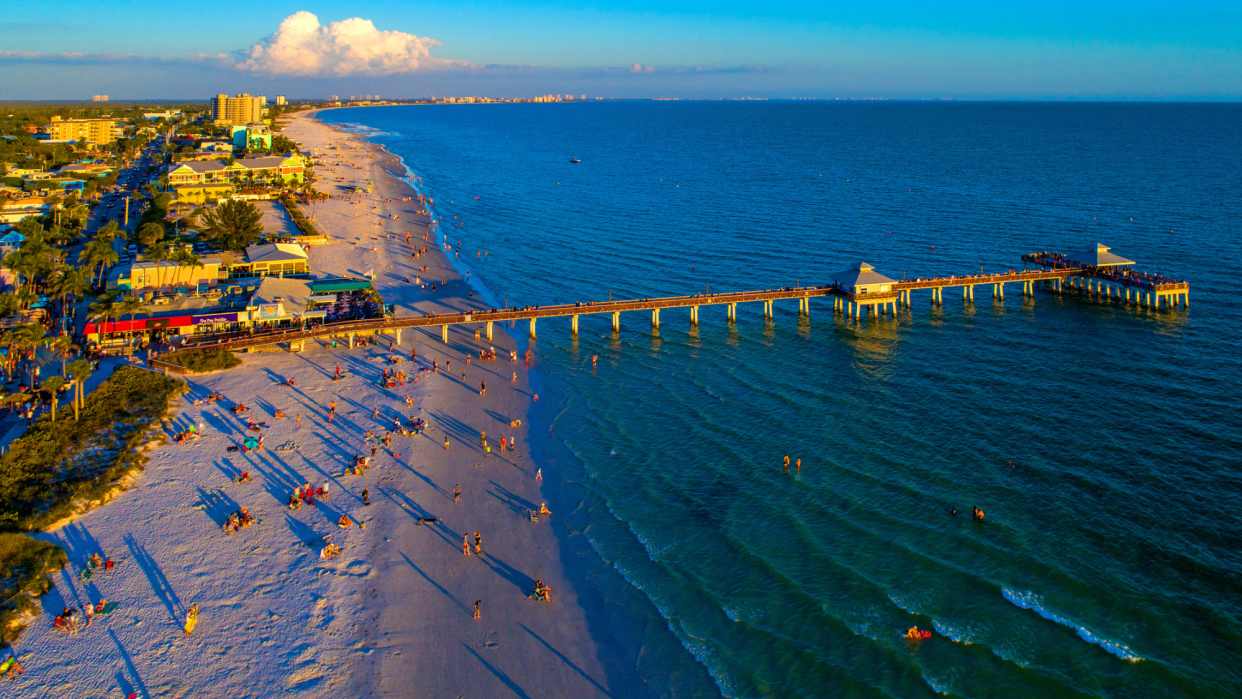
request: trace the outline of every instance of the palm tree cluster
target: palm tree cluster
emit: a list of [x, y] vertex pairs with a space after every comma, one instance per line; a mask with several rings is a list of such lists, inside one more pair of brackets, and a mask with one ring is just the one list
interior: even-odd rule
[[214, 209], [205, 210], [201, 216], [206, 229], [206, 235], [215, 240], [225, 249], [238, 250], [254, 244], [263, 235], [262, 214], [254, 204], [248, 201], [226, 200]]

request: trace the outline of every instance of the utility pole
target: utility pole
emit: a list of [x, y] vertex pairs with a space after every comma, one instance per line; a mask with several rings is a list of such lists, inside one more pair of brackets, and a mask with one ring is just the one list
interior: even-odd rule
[[125, 200], [124, 221], [124, 225], [128, 227], [128, 220], [129, 212], [128, 214], [130, 198], [128, 195]]

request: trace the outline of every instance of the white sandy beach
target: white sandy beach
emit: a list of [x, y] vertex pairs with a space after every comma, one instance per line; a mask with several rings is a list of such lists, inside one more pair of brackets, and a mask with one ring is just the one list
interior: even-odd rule
[[[544, 501], [528, 451], [526, 413], [532, 402], [526, 365], [507, 359], [514, 339], [498, 329], [494, 342], [475, 341], [472, 330], [454, 329], [447, 348], [436, 333], [406, 330], [397, 351], [407, 375], [415, 374], [409, 352], [416, 347], [420, 366], [437, 359], [441, 371], [393, 392], [378, 385], [390, 338], [355, 350], [318, 343], [299, 355], [281, 351], [246, 354], [241, 368], [189, 378], [190, 392], [165, 430], [170, 434], [193, 422], [202, 426], [205, 437], [187, 445], [168, 444], [152, 449], [147, 470], [118, 498], [47, 536], [67, 548], [71, 563], [42, 602], [44, 611], [15, 646], [26, 673], [14, 682], [0, 683], [0, 697], [299, 697], [581, 697], [642, 695], [646, 690], [631, 681], [611, 681], [588, 625], [588, 611], [565, 571], [558, 512], [533, 524], [524, 513]], [[482, 305], [447, 263], [436, 238], [427, 244], [431, 254], [413, 261], [403, 233], [421, 244], [426, 227], [405, 184], [380, 168], [390, 157], [371, 144], [302, 116], [284, 131], [307, 151], [353, 163], [318, 168], [319, 186], [333, 198], [316, 206], [316, 222], [335, 242], [309, 249], [315, 276], [375, 274], [375, 286], [400, 315]], [[376, 466], [361, 476], [341, 475], [355, 454], [369, 453], [363, 434], [370, 428], [381, 438], [395, 417], [423, 416], [433, 428], [421, 437], [394, 436], [391, 449], [379, 448]], [[52, 617], [67, 606], [80, 607], [105, 598], [121, 606], [72, 638], [52, 631]], [[265, 450], [243, 454], [226, 450], [252, 431], [227, 409], [238, 401], [252, 407], [255, 422], [267, 422]], [[296, 486], [330, 481], [330, 498], [291, 512], [286, 505]], [[119, 567], [84, 584], [77, 573], [93, 552], [121, 560]], [[227, 536], [220, 531], [227, 514], [244, 506], [263, 522]], [[428, 293], [407, 282], [423, 263], [432, 266], [425, 279], [448, 279], [447, 287]], [[339, 196], [338, 184], [365, 184], [374, 178], [375, 193], [353, 202]], [[344, 555], [324, 562], [317, 556], [323, 536], [343, 547]], [[201, 607], [198, 628], [187, 638], [180, 630], [188, 607]], [[462, 536], [481, 533], [483, 555], [462, 555]], [[554, 589], [551, 604], [528, 599], [538, 578]], [[466, 357], [492, 344], [500, 359], [466, 365]], [[189, 402], [215, 391], [227, 399], [201, 408]], [[517, 450], [498, 453], [500, 436], [516, 436]], [[337, 529], [343, 511], [368, 526]], [[494, 448], [490, 458], [481, 450], [481, 430]], [[232, 479], [247, 470], [255, 482], [239, 484]], [[328, 403], [338, 402], [335, 420], [327, 424]], [[481, 600], [482, 620], [472, 619], [474, 601]], [[440, 518], [435, 524], [417, 525], [419, 516]], [[362, 489], [369, 488], [371, 506], [362, 505]], [[462, 502], [454, 504], [452, 490], [459, 483]], [[346, 378], [331, 381], [338, 363]]]

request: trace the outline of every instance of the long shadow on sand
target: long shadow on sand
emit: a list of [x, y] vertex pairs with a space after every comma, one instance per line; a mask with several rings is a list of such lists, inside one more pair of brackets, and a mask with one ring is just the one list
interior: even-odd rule
[[529, 695], [511, 678], [505, 673], [491, 664], [481, 656], [472, 648], [463, 642], [463, 647], [482, 663], [487, 669], [519, 697], [523, 699], [531, 699]]
[[156, 596], [165, 606], [174, 624], [180, 628], [182, 612], [179, 599], [154, 559], [141, 544], [136, 541], [132, 534], [127, 534], [124, 539], [136, 563], [144, 572]]
[[517, 570], [511, 566], [488, 552], [480, 553], [479, 557], [496, 574], [515, 585], [522, 594], [530, 594], [534, 588], [534, 579], [528, 575]]
[[436, 588], [462, 610], [466, 614], [472, 614], [472, 610], [447, 590], [428, 576], [425, 572], [415, 565], [411, 559], [403, 552], [399, 552], [403, 558], [410, 566], [415, 571]]
[[123, 673], [118, 672], [116, 676], [123, 694], [128, 697], [136, 693], [143, 699], [147, 699], [150, 695], [138, 673], [130, 655], [118, 638], [113, 630], [108, 629], [109, 636], [116, 646], [119, 654], [130, 676], [133, 680], [132, 686]]
[[538, 508], [534, 503], [511, 491], [505, 488], [494, 481], [489, 479], [496, 492], [488, 489], [488, 493], [499, 500], [507, 507], [517, 514], [525, 514], [527, 511]]
[[[412, 519], [434, 517], [413, 500], [396, 489], [381, 487], [379, 492], [409, 513]], [[423, 524], [441, 538], [451, 547], [456, 547], [455, 534], [443, 522], [441, 518], [437, 518], [436, 522]]]
[[527, 633], [543, 645], [563, 662], [596, 687], [603, 694], [610, 697], [613, 695], [609, 691], [570, 660], [541, 637], [523, 624], [522, 627]]

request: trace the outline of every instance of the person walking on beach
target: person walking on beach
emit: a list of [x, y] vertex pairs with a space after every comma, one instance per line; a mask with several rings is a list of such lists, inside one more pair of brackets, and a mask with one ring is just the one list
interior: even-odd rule
[[517, 376], [515, 370], [512, 375], [511, 383], [516, 383], [517, 381]]
[[469, 534], [467, 533], [463, 535], [463, 553], [466, 557], [471, 555], [470, 548], [468, 541]]
[[455, 503], [459, 503], [461, 495], [461, 491], [458, 483], [454, 488], [453, 495], [454, 493], [454, 499]]
[[187, 611], [184, 629], [184, 636], [190, 636], [196, 626], [198, 617], [199, 607], [196, 603]]
[[444, 441], [444, 447], [446, 451], [449, 450], [450, 444], [449, 438], [446, 434]]
[[296, 417], [296, 425], [299, 429], [301, 425], [301, 416], [299, 412]]
[[514, 435], [511, 433], [509, 441], [509, 451], [515, 451], [516, 440]]
[[370, 506], [369, 497], [369, 489], [365, 487], [362, 493], [362, 497], [364, 506]]
[[502, 435], [500, 439], [500, 451], [503, 452], [506, 450], [506, 438]]
[[486, 392], [486, 385], [485, 381], [481, 381], [480, 397], [481, 396], [485, 396]]
[[326, 500], [329, 498], [329, 494], [330, 482], [327, 480], [325, 480], [322, 485], [320, 491], [320, 495], [322, 500]]
[[478, 530], [476, 530], [475, 535], [474, 553], [477, 555], [481, 555], [481, 536]]
[[535, 476], [535, 480], [541, 481], [542, 479], [541, 467], [538, 467]]
[[331, 401], [329, 406], [328, 423], [331, 424], [334, 418], [336, 410], [336, 404], [335, 400]]
[[474, 614], [473, 618], [476, 620], [480, 620], [481, 618], [480, 608], [481, 600], [477, 600], [474, 604]]

